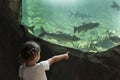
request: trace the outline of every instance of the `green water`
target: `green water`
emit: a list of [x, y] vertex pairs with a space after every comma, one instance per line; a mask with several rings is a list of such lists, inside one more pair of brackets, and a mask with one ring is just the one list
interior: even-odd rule
[[[22, 18], [22, 24], [28, 25], [29, 32], [33, 34], [38, 37], [50, 42], [56, 44], [73, 48], [88, 51], [103, 51], [108, 49], [117, 45], [119, 45], [120, 41], [119, 40], [120, 31], [119, 33], [120, 28], [119, 23], [120, 25], [120, 10], [119, 10], [115, 8], [111, 8], [112, 4], [113, 6], [113, 1], [111, 0], [23, 0], [22, 5], [22, 13], [23, 17]], [[85, 28], [89, 26], [85, 26], [81, 28], [83, 29], [79, 28], [77, 30], [81, 29], [81, 31], [79, 32], [74, 32], [74, 27], [80, 27], [89, 23], [99, 23], [99, 25], [94, 28], [91, 29]], [[118, 40], [116, 41], [116, 36], [115, 39], [115, 40], [111, 40], [111, 34], [113, 39], [115, 34], [116, 35]], [[115, 0], [115, 2], [119, 5], [120, 5], [120, 1], [119, 0]], [[84, 29], [84, 28], [88, 29], [86, 32]]]

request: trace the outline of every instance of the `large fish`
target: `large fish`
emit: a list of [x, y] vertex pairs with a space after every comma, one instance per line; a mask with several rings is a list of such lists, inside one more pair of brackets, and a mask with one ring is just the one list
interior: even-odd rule
[[115, 9], [120, 10], [120, 5], [118, 5], [114, 0], [113, 3], [111, 7], [113, 8], [117, 8]]
[[100, 24], [97, 22], [91, 22], [89, 23], [85, 23], [79, 26], [75, 26], [74, 29], [74, 33], [78, 32], [78, 33], [82, 31], [86, 31], [85, 32], [91, 29], [98, 27]]
[[80, 38], [74, 35], [73, 36], [65, 33], [60, 32], [58, 33], [49, 33], [44, 30], [45, 29], [41, 27], [41, 34], [38, 36], [41, 37], [47, 36], [49, 38], [56, 39], [58, 41], [79, 41], [80, 39]]

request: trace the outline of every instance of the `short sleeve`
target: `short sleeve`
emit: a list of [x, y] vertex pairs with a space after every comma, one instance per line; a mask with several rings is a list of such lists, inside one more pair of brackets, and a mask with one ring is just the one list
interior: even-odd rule
[[19, 73], [18, 72], [19, 77], [22, 77], [22, 66], [20, 66], [18, 71]]
[[50, 68], [49, 63], [46, 59], [46, 61], [41, 61], [40, 64], [40, 66], [41, 64], [44, 70], [49, 70], [49, 66]]

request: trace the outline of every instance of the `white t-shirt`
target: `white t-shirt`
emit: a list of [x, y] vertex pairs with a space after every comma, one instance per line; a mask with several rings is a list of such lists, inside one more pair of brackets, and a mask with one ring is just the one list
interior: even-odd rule
[[34, 66], [30, 67], [26, 67], [25, 65], [21, 65], [19, 69], [19, 77], [22, 77], [26, 80], [47, 80], [46, 74], [45, 71], [48, 70], [49, 70], [49, 62], [47, 61], [40, 61], [42, 62], [38, 63]]

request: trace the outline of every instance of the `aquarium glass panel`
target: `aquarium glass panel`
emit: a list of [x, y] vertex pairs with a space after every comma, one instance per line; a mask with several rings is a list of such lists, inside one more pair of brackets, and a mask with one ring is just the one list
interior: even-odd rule
[[86, 51], [103, 51], [111, 48], [119, 44], [120, 42], [120, 0], [23, 0], [22, 3], [22, 24], [27, 25], [28, 31], [36, 36], [52, 43], [57, 44], [59, 45], [73, 48]]

